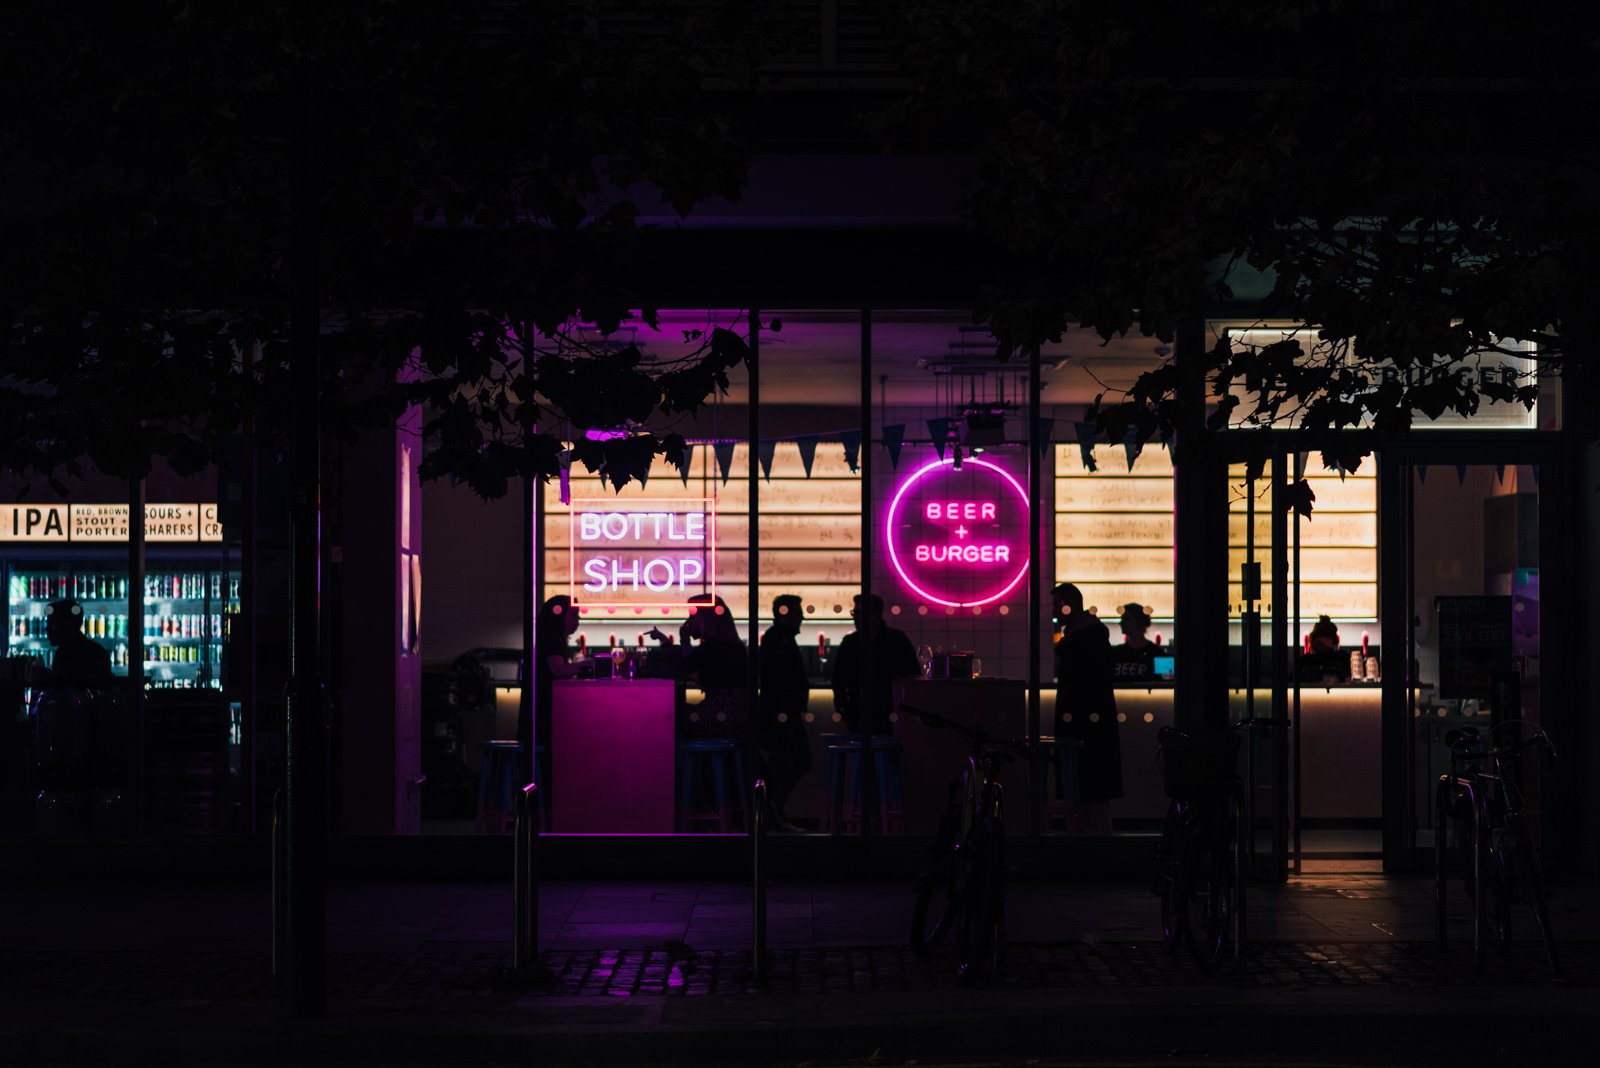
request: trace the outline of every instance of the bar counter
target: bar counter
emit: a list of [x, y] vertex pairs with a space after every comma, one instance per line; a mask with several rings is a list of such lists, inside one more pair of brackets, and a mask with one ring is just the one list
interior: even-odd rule
[[553, 691], [552, 748], [556, 758], [552, 762], [551, 830], [558, 833], [669, 834], [675, 830], [675, 758], [674, 713], [678, 684], [669, 678], [630, 680], [556, 680]]

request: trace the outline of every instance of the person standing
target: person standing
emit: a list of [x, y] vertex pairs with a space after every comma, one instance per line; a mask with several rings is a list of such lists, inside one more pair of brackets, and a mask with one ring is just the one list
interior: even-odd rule
[[46, 635], [54, 650], [51, 667], [43, 680], [45, 684], [87, 691], [104, 689], [110, 686], [112, 677], [109, 655], [106, 650], [83, 633], [83, 610], [78, 601], [69, 598], [52, 602], [47, 606]]
[[[558, 595], [545, 600], [536, 618], [534, 687], [535, 704], [519, 709], [517, 738], [523, 766], [524, 781], [531, 781], [535, 771], [535, 755], [531, 744], [536, 734], [538, 744], [550, 747], [553, 713], [553, 684], [556, 679], [577, 677], [579, 668], [571, 660], [570, 636], [577, 631], [580, 621], [576, 607], [567, 595]], [[539, 783], [540, 790], [549, 790], [549, 783]]]
[[760, 638], [760, 696], [756, 739], [765, 765], [773, 822], [779, 831], [798, 832], [786, 815], [786, 803], [794, 788], [811, 768], [811, 750], [804, 719], [809, 698], [810, 680], [796, 640], [804, 618], [801, 599], [794, 595], [781, 595], [773, 601], [774, 624]]
[[697, 683], [705, 696], [700, 703], [686, 709], [686, 721], [681, 732], [685, 737], [718, 737], [732, 739], [744, 746], [749, 719], [748, 653], [725, 602], [720, 596], [698, 593], [689, 599], [691, 606], [689, 617], [679, 630], [682, 642], [687, 648], [693, 640], [700, 643], [685, 653], [680, 666], [680, 677]]
[[1147, 684], [1153, 681], [1155, 645], [1147, 639], [1146, 634], [1152, 621], [1147, 611], [1137, 603], [1128, 603], [1123, 608], [1119, 623], [1123, 636], [1123, 644], [1115, 648], [1113, 656], [1113, 673], [1118, 684]]
[[[885, 624], [882, 597], [870, 593], [855, 596], [851, 615], [856, 627], [840, 644], [835, 661], [832, 682], [835, 707], [852, 733], [867, 731], [876, 734], [886, 733], [890, 722], [888, 716], [893, 707], [896, 679], [919, 676], [920, 667], [914, 646], [905, 633]], [[862, 632], [870, 634], [870, 660], [864, 694], [862, 678]]]
[[1057, 737], [1077, 740], [1081, 745], [1077, 752], [1079, 792], [1075, 803], [1070, 803], [1076, 829], [1082, 833], [1109, 834], [1111, 830], [1109, 802], [1122, 796], [1121, 756], [1114, 692], [1113, 660], [1108, 628], [1084, 608], [1082, 593], [1074, 584], [1062, 583], [1053, 590], [1054, 620], [1057, 630], [1054, 652], [1057, 686]]

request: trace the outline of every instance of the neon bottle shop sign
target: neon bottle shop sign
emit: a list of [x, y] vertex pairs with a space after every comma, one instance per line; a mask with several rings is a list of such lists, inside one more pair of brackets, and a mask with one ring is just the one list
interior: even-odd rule
[[569, 516], [569, 593], [583, 610], [594, 608], [672, 609], [686, 607], [691, 595], [716, 592], [716, 518], [714, 497], [676, 497], [639, 499], [573, 499]]
[[990, 461], [969, 459], [956, 471], [953, 458], [932, 462], [911, 474], [892, 497], [885, 521], [885, 542], [893, 569], [907, 588], [930, 603], [955, 608], [976, 607], [998, 601], [1015, 589], [1027, 572], [1026, 538], [1030, 512], [1028, 494], [1011, 474]]

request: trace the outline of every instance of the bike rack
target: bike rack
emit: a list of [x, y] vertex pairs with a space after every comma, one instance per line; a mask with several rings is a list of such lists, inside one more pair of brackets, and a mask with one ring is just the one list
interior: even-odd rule
[[537, 808], [537, 784], [529, 783], [515, 796], [513, 891], [513, 943], [512, 966], [517, 973], [526, 973], [535, 969], [537, 960], [538, 904], [538, 855], [539, 823]]
[[285, 867], [287, 860], [287, 847], [286, 790], [281, 787], [274, 793], [272, 804], [272, 817], [270, 837], [271, 859], [271, 971], [275, 978], [281, 977], [286, 973], [287, 959], [287, 915], [288, 897]]
[[765, 983], [767, 976], [767, 835], [766, 816], [768, 788], [764, 780], [759, 779], [754, 782], [752, 794], [752, 816], [750, 833], [752, 864], [752, 980]]
[[1483, 841], [1481, 836], [1479, 793], [1472, 778], [1452, 773], [1440, 777], [1436, 793], [1435, 816], [1435, 862], [1436, 944], [1441, 951], [1447, 944], [1447, 913], [1448, 879], [1445, 861], [1450, 802], [1457, 791], [1465, 795], [1470, 809], [1470, 847], [1473, 879], [1473, 949], [1475, 961], [1484, 962], [1486, 951], [1487, 894], [1484, 887]]

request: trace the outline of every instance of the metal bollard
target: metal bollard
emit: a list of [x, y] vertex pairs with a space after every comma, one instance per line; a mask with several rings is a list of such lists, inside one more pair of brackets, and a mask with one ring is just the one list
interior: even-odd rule
[[[1246, 956], [1248, 879], [1250, 872], [1250, 848], [1253, 844], [1253, 812], [1247, 800], [1237, 811], [1237, 847], [1234, 852], [1236, 898], [1233, 916], [1233, 943], [1234, 957], [1237, 962], [1243, 962]], [[1246, 789], [1253, 791], [1253, 784]]]
[[513, 970], [522, 974], [535, 968], [537, 956], [538, 893], [537, 841], [539, 833], [537, 805], [537, 784], [529, 783], [515, 797], [513, 896]]
[[283, 977], [287, 964], [287, 880], [284, 868], [287, 860], [286, 837], [287, 829], [286, 790], [280, 787], [273, 795], [271, 833], [271, 927], [272, 935], [271, 956], [272, 976]]
[[765, 982], [767, 975], [767, 874], [766, 841], [767, 835], [766, 816], [768, 789], [764, 780], [757, 780], [753, 786], [752, 805], [753, 817], [751, 822], [753, 914], [752, 951], [752, 979], [757, 982]]

